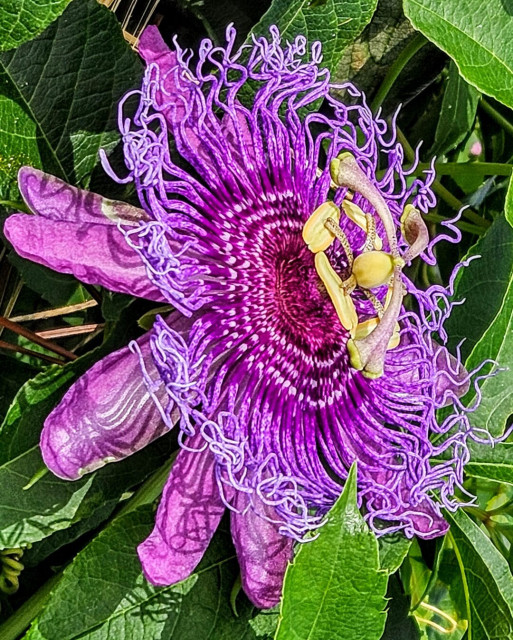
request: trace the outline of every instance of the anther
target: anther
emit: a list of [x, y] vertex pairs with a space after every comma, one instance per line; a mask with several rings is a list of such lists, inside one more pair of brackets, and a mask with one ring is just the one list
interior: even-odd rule
[[353, 335], [358, 323], [358, 318], [354, 304], [350, 296], [344, 289], [342, 281], [338, 275], [333, 269], [325, 253], [320, 252], [315, 254], [315, 266], [318, 274], [324, 284], [343, 327]]
[[328, 201], [319, 206], [310, 216], [304, 226], [302, 234], [303, 239], [313, 253], [324, 251], [331, 245], [335, 238], [335, 234], [331, 230], [326, 224], [326, 220], [332, 220], [337, 228], [340, 217], [340, 209], [332, 202]]

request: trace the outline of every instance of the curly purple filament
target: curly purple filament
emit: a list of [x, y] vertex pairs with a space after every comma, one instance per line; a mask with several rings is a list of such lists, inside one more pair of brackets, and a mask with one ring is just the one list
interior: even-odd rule
[[[256, 39], [252, 47], [234, 51], [235, 31], [229, 27], [225, 49], [205, 40], [200, 47], [198, 64], [192, 66], [190, 54], [176, 46], [176, 63], [165, 69], [157, 63], [148, 64], [141, 91], [131, 92], [120, 105], [119, 120], [128, 175], [119, 182], [132, 180], [151, 221], [121, 230], [147, 266], [148, 276], [174, 306], [194, 321], [187, 336], [158, 317], [151, 340], [158, 380], [144, 374], [149, 390], [164, 386], [170, 403], [160, 409], [169, 428], [179, 419], [183, 446], [198, 430], [216, 458], [216, 477], [222, 497], [230, 509], [233, 488], [273, 507], [282, 533], [300, 540], [320, 526], [327, 511], [339, 495], [351, 464], [357, 459], [359, 498], [370, 526], [379, 534], [401, 530], [408, 536], [435, 537], [448, 529], [439, 508], [456, 509], [462, 502], [453, 494], [462, 487], [464, 465], [469, 456], [467, 440], [487, 438], [470, 427], [469, 411], [458, 398], [472, 383], [479, 399], [479, 372], [465, 373], [459, 359], [450, 357], [441, 345], [448, 339], [442, 327], [451, 310], [452, 280], [448, 289], [435, 286], [423, 292], [404, 279], [416, 310], [401, 312], [399, 346], [387, 352], [384, 376], [371, 381], [350, 366], [346, 348], [348, 333], [339, 323], [332, 305], [323, 290], [300, 232], [311, 213], [329, 198], [339, 206], [347, 195], [345, 187], [332, 190], [329, 165], [342, 151], [349, 151], [384, 198], [396, 224], [399, 246], [407, 246], [400, 233], [399, 218], [408, 202], [425, 214], [435, 203], [432, 168], [415, 178], [416, 162], [405, 170], [403, 149], [396, 139], [395, 126], [372, 114], [360, 90], [348, 83], [332, 85], [328, 70], [321, 68], [321, 43], [313, 44], [309, 57], [303, 36], [283, 48], [277, 28], [271, 27], [271, 38]], [[365, 243], [365, 233], [346, 218], [340, 222], [355, 252]], [[368, 297], [356, 295], [354, 301], [359, 318], [376, 314]], [[332, 114], [304, 113], [303, 108], [322, 98]], [[330, 262], [343, 268], [346, 255], [335, 244], [330, 250]], [[125, 116], [125, 101], [137, 94], [140, 103], [134, 116]], [[250, 86], [257, 89], [251, 108], [243, 106], [242, 92]], [[374, 213], [371, 204], [357, 192], [352, 199], [365, 213]], [[331, 89], [345, 92], [347, 104], [330, 95]], [[437, 419], [438, 408], [451, 405], [441, 423]], [[432, 243], [421, 257], [433, 263]], [[387, 286], [374, 293], [383, 302]], [[181, 160], [171, 152], [171, 139]]]

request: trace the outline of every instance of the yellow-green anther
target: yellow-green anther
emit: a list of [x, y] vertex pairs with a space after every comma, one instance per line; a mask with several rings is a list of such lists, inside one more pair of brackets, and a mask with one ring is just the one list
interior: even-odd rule
[[343, 327], [353, 335], [358, 323], [358, 318], [354, 304], [349, 294], [344, 290], [342, 280], [334, 270], [324, 252], [320, 252], [315, 254], [315, 266], [318, 274], [324, 284]]
[[411, 205], [407, 205], [400, 219], [401, 231], [403, 236], [409, 245], [409, 249], [404, 254], [404, 260], [408, 262], [419, 255], [429, 244], [429, 232], [420, 212], [416, 208]]
[[302, 234], [303, 239], [311, 251], [315, 253], [326, 250], [331, 245], [336, 236], [327, 228], [325, 224], [328, 219], [334, 220], [338, 226], [340, 218], [340, 209], [332, 202], [328, 201], [319, 206], [310, 216], [304, 226]]
[[356, 160], [352, 154], [348, 152], [344, 152], [331, 161], [330, 168], [331, 175], [335, 183], [359, 193], [373, 206], [381, 220], [386, 234], [391, 254], [395, 257], [399, 255], [396, 236], [396, 228], [394, 220], [384, 199], [379, 191], [359, 166]]
[[361, 254], [355, 258], [352, 269], [352, 273], [358, 286], [367, 289], [372, 289], [381, 286], [389, 281], [393, 273], [395, 266], [402, 266], [404, 264], [400, 258], [394, 258], [391, 254], [381, 251], [370, 251]]
[[382, 240], [376, 232], [374, 220], [373, 216], [362, 211], [362, 210], [359, 206], [348, 200], [344, 200], [342, 203], [342, 208], [347, 217], [365, 232], [369, 235], [373, 248], [380, 251], [382, 248]]

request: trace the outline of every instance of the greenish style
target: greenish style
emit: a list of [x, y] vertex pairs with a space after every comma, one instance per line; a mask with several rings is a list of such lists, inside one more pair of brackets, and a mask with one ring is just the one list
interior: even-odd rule
[[293, 562], [286, 571], [280, 617], [275, 640], [378, 640], [383, 632], [386, 619], [385, 607], [386, 603], [385, 596], [389, 574], [380, 568], [377, 539], [363, 520], [356, 503], [356, 465], [352, 465], [343, 493], [328, 514], [328, 519], [319, 538], [300, 547]]
[[492, 96], [509, 107], [513, 107], [513, 43], [510, 37], [501, 37], [501, 34], [510, 34], [513, 30], [513, 16], [510, 3], [504, 0], [443, 0], [404, 0], [404, 10], [414, 27], [419, 30], [455, 61], [462, 76], [482, 92]]
[[2, 37], [0, 44], [0, 51], [5, 51], [19, 46], [25, 42], [32, 39], [38, 35], [64, 11], [70, 0], [13, 0], [0, 3], [0, 30]]
[[489, 640], [501, 638], [511, 638], [513, 633], [513, 578], [507, 562], [483, 531], [464, 511], [460, 510], [454, 514], [447, 514], [451, 527], [449, 539], [452, 543], [461, 572], [462, 586], [466, 604], [469, 624], [467, 635], [468, 640]]

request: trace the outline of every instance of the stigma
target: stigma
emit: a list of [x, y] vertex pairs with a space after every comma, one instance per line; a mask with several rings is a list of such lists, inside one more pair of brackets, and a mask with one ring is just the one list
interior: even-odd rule
[[[359, 166], [352, 154], [344, 152], [332, 161], [330, 167], [332, 181], [338, 187], [345, 187], [349, 193], [360, 193], [374, 209], [374, 214], [366, 213], [346, 196], [340, 208], [332, 201], [323, 202], [310, 216], [303, 227], [303, 239], [315, 256], [315, 268], [334, 307], [341, 324], [348, 333], [347, 349], [351, 366], [369, 378], [377, 378], [383, 375], [386, 352], [400, 345], [400, 328], [399, 317], [405, 292], [402, 273], [403, 266], [426, 248], [429, 238], [426, 226], [420, 213], [411, 205], [407, 204], [400, 221], [400, 228], [396, 223], [383, 196]], [[345, 218], [365, 233], [365, 242], [356, 256], [340, 221]], [[339, 242], [345, 255], [344, 279], [335, 271], [326, 253], [335, 241]], [[374, 307], [376, 315], [360, 319], [352, 296], [356, 290], [362, 291]], [[402, 256], [399, 251], [397, 236], [398, 227], [408, 247]], [[377, 299], [376, 290], [387, 285], [387, 293], [383, 304]], [[376, 216], [380, 221], [386, 237], [382, 238], [376, 231]], [[383, 250], [385, 240], [389, 251]]]

